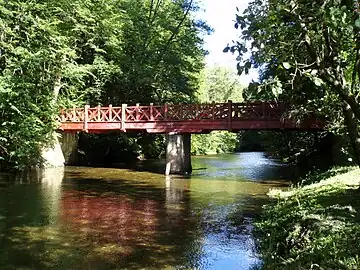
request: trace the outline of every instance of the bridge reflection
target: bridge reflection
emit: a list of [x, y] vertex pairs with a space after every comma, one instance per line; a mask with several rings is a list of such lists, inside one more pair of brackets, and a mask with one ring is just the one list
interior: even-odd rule
[[[112, 264], [124, 267], [130, 267], [129, 262], [139, 261], [139, 266], [163, 267], [180, 263], [186, 252], [194, 248], [195, 239], [201, 239], [201, 232], [196, 224], [196, 220], [192, 218], [189, 204], [190, 198], [185, 191], [174, 186], [173, 181], [165, 182], [166, 188], [146, 187], [139, 187], [120, 181], [120, 183], [95, 184], [91, 181], [73, 179], [67, 181], [61, 196], [61, 209], [59, 217], [59, 222], [63, 231], [76, 235], [76, 242], [72, 244], [88, 250], [86, 257], [88, 263]], [[66, 188], [71, 183], [71, 188]], [[74, 186], [79, 187], [74, 190]]]
[[[155, 174], [139, 173], [124, 170], [89, 168], [68, 168], [65, 177], [59, 172], [41, 174], [22, 179], [22, 183], [16, 182], [8, 186], [0, 186], [0, 269], [24, 269], [30, 266], [35, 269], [147, 269], [182, 268], [186, 269], [201, 268], [216, 264], [217, 269], [225, 269], [229, 263], [238, 270], [240, 263], [248, 269], [257, 259], [252, 257], [254, 245], [251, 235], [251, 222], [253, 214], [261, 207], [266, 191], [273, 185], [259, 185], [254, 182], [235, 181], [224, 179], [212, 179], [207, 177], [191, 179], [178, 178], [174, 181]], [[261, 195], [248, 196], [254, 192]]]

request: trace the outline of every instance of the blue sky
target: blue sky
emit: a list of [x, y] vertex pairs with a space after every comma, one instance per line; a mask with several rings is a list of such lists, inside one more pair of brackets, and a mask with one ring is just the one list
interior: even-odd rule
[[[202, 8], [198, 15], [201, 19], [205, 20], [214, 30], [213, 34], [205, 37], [205, 47], [210, 53], [206, 58], [207, 65], [218, 65], [228, 67], [236, 71], [236, 55], [232, 55], [231, 53], [223, 53], [223, 49], [233, 40], [236, 40], [240, 38], [240, 30], [236, 30], [234, 27], [235, 14], [237, 13], [236, 8], [237, 6], [241, 12], [246, 8], [250, 0], [200, 0], [200, 5]], [[243, 75], [241, 78], [242, 83], [247, 84], [253, 79], [257, 77], [256, 70], [247, 76]]]

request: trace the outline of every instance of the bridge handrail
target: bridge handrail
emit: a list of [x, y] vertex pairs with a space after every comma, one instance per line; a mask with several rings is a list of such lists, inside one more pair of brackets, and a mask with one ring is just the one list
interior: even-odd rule
[[128, 106], [124, 104], [120, 107], [114, 107], [110, 105], [107, 107], [96, 106], [91, 108], [88, 104], [83, 108], [62, 109], [59, 117], [60, 122], [121, 122], [125, 123], [134, 122], [153, 122], [176, 121], [205, 121], [222, 120], [226, 121], [239, 120], [280, 120], [287, 107], [282, 103], [268, 102], [234, 103], [230, 101], [226, 103], [185, 104], [173, 104], [141, 106], [138, 104], [135, 106]]

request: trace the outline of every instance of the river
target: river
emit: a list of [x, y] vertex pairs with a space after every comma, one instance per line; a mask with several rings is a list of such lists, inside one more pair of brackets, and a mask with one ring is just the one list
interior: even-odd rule
[[0, 175], [0, 269], [250, 269], [262, 263], [257, 255], [252, 232], [254, 219], [267, 199], [266, 194], [270, 188], [287, 186], [287, 181], [291, 176], [291, 169], [266, 157], [264, 153], [240, 153], [235, 154], [199, 157], [192, 158], [194, 171], [192, 176], [167, 178], [163, 175], [144, 171], [139, 172], [128, 169], [70, 167], [63, 169], [52, 169], [19, 176], [7, 175]]

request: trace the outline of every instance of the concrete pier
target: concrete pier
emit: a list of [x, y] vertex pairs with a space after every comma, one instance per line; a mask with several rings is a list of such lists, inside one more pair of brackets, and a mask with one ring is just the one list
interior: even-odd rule
[[60, 133], [61, 137], [60, 142], [62, 151], [64, 156], [66, 166], [67, 165], [77, 165], [79, 160], [78, 146], [79, 136], [77, 133], [68, 133], [62, 132]]
[[48, 147], [44, 148], [41, 153], [42, 162], [41, 167], [46, 168], [50, 168], [63, 167], [65, 163], [65, 161], [64, 156], [62, 151], [57, 133], [55, 133], [51, 136], [53, 136], [53, 144]]
[[43, 149], [41, 154], [42, 162], [42, 166], [40, 167], [47, 168], [51, 168], [62, 167], [65, 165], [76, 165], [78, 161], [78, 135], [74, 133], [69, 133], [59, 132], [53, 134], [53, 144], [50, 146]]
[[188, 134], [177, 134], [171, 133], [167, 135], [166, 156], [166, 166], [165, 173], [166, 175], [175, 174], [190, 174], [192, 171], [190, 150], [191, 144], [191, 134], [187, 133]]

